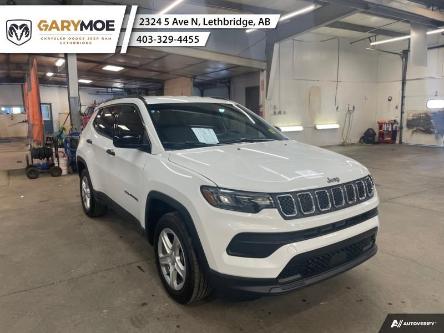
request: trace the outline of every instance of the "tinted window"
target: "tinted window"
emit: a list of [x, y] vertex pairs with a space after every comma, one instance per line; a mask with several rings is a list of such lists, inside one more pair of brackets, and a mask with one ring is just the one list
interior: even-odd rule
[[94, 120], [93, 125], [97, 132], [101, 134], [110, 138], [112, 138], [113, 134], [114, 122], [114, 113], [112, 108], [105, 108], [100, 110]]
[[182, 149], [212, 145], [229, 144], [240, 142], [253, 142], [279, 140], [287, 139], [276, 129], [268, 124], [261, 118], [245, 108], [235, 105], [230, 104], [208, 103], [179, 103], [169, 104], [165, 104], [149, 105], [149, 112], [159, 137], [165, 149]]
[[133, 135], [143, 135], [145, 131], [143, 123], [138, 111], [135, 106], [129, 105], [120, 105], [116, 107], [117, 111], [116, 129], [121, 137], [127, 133]]

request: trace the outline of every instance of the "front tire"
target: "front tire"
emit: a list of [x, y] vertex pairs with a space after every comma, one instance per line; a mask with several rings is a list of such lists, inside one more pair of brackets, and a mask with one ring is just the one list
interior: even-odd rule
[[170, 297], [179, 303], [184, 304], [188, 304], [193, 303], [205, 298], [210, 292], [206, 275], [200, 267], [196, 254], [193, 248], [192, 241], [179, 214], [173, 211], [162, 216], [157, 224], [154, 240], [155, 240], [154, 248], [156, 257], [156, 265], [163, 285]]
[[107, 209], [106, 205], [97, 200], [94, 194], [94, 190], [92, 186], [91, 180], [87, 169], [84, 169], [81, 174], [80, 179], [80, 193], [82, 205], [85, 214], [91, 217], [96, 217], [101, 216], [105, 214]]

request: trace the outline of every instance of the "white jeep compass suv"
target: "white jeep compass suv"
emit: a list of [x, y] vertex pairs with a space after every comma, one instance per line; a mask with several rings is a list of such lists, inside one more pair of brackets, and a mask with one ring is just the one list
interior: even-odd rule
[[112, 100], [99, 106], [81, 135], [77, 153], [81, 199], [85, 213], [92, 217], [102, 215], [110, 205], [122, 208], [140, 223], [154, 249], [160, 278], [168, 294], [179, 303], [190, 303], [203, 298], [214, 288], [251, 294], [278, 294], [306, 286], [348, 270], [373, 256], [377, 250], [375, 240], [378, 228], [378, 200], [373, 181], [366, 168], [350, 158], [319, 148], [289, 140], [277, 129], [241, 105], [227, 100], [196, 97], [141, 97]]

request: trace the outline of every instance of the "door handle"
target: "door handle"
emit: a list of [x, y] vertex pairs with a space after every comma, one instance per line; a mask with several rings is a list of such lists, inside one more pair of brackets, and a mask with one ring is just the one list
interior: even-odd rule
[[115, 151], [111, 149], [107, 149], [106, 152], [106, 153], [110, 155], [115, 156]]
[[87, 139], [86, 141], [88, 144], [92, 144], [92, 140], [91, 139]]

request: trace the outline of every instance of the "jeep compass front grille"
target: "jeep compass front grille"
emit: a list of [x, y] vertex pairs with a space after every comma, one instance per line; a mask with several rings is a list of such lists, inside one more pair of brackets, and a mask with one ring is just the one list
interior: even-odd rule
[[344, 191], [342, 187], [335, 187], [331, 189], [333, 197], [333, 201], [334, 207], [341, 207], [345, 204]]
[[286, 195], [281, 195], [277, 196], [279, 207], [282, 212], [287, 216], [295, 216], [297, 212], [296, 210], [296, 206], [293, 197], [289, 194], [284, 194]]
[[274, 194], [274, 200], [276, 201], [279, 212], [285, 219], [290, 219], [322, 214], [356, 205], [373, 197], [374, 193], [374, 184], [371, 176], [367, 176], [361, 179], [339, 185], [316, 189], [297, 192]]
[[303, 192], [305, 193], [300, 193], [297, 195], [300, 207], [303, 214], [310, 214], [314, 212], [315, 210], [314, 202], [312, 193], [308, 192]]

